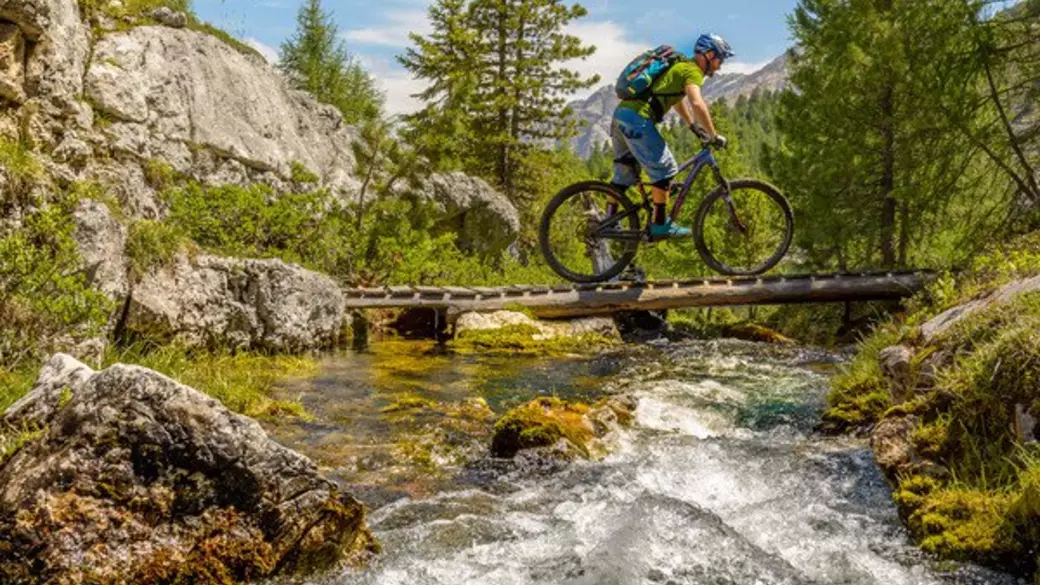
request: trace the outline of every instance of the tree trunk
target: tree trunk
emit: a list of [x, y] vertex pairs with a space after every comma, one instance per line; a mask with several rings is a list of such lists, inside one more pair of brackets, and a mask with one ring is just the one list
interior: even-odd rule
[[895, 152], [893, 90], [889, 85], [882, 98], [881, 111], [883, 122], [881, 130], [883, 143], [882, 164], [882, 173], [880, 183], [880, 194], [883, 199], [881, 218], [881, 243], [882, 263], [885, 268], [893, 268], [896, 262], [895, 237], [895, 229], [897, 209], [897, 202], [893, 196], [895, 167]]

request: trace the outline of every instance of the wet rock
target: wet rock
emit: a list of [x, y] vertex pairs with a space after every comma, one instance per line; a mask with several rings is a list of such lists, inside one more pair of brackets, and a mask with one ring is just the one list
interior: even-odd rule
[[204, 583], [248, 581], [279, 574], [305, 573], [329, 567], [375, 549], [361, 503], [319, 475], [312, 461], [271, 441], [256, 422], [233, 413], [203, 394], [142, 367], [117, 365], [97, 373], [68, 356], [58, 354], [46, 363], [32, 392], [9, 408], [0, 421], [4, 433], [31, 431], [0, 467], [0, 579], [4, 583]]
[[762, 343], [767, 343], [781, 345], [796, 345], [796, 341], [780, 333], [766, 327], [752, 324], [736, 324], [723, 327], [722, 336], [747, 341]]
[[187, 344], [297, 352], [331, 347], [337, 343], [341, 332], [348, 323], [341, 290], [331, 278], [278, 260], [243, 260], [200, 255], [193, 258], [178, 254], [171, 266], [156, 268], [148, 272], [134, 288], [126, 324], [127, 332], [158, 340], [177, 339]]
[[577, 457], [588, 458], [602, 447], [598, 441], [624, 424], [631, 424], [636, 399], [629, 397], [606, 398], [594, 407], [579, 403], [566, 402], [555, 398], [543, 397], [508, 412], [495, 425], [491, 448], [492, 455], [504, 458], [512, 458], [522, 451], [535, 450], [538, 456], [557, 457], [569, 460]]
[[916, 424], [916, 416], [897, 418], [891, 418], [884, 420], [877, 425], [871, 434], [871, 446], [877, 463], [887, 476], [894, 479], [900, 474], [908, 470], [920, 460], [912, 441], [912, 434]]

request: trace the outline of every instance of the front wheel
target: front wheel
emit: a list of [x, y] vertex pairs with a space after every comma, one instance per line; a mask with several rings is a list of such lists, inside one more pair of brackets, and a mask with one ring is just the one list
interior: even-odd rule
[[695, 244], [704, 261], [715, 271], [728, 275], [755, 275], [764, 273], [780, 262], [790, 248], [794, 227], [793, 214], [787, 201], [777, 188], [764, 182], [753, 180], [736, 180], [730, 182], [729, 193], [722, 186], [707, 196], [698, 209], [694, 229]]

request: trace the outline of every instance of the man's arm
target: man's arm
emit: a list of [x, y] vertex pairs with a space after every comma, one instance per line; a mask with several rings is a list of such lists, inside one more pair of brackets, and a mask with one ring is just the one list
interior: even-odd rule
[[[689, 125], [695, 121], [707, 132], [709, 137], [714, 139], [717, 134], [707, 105], [702, 96], [700, 87], [695, 84], [686, 84], [685, 89], [686, 97], [689, 103], [687, 105], [685, 100], [680, 103], [680, 114]], [[686, 118], [691, 115], [692, 119]]]

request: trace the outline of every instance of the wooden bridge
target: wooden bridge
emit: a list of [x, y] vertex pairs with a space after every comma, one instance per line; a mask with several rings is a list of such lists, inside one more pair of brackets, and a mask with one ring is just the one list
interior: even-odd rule
[[874, 273], [715, 278], [645, 283], [617, 282], [583, 285], [536, 286], [524, 285], [491, 288], [479, 287], [430, 287], [422, 286], [345, 289], [347, 309], [398, 308], [427, 308], [445, 312], [450, 320], [464, 312], [485, 312], [522, 307], [541, 319], [610, 314], [622, 311], [653, 310], [714, 306], [840, 302], [899, 299], [910, 296], [921, 289], [933, 273], [920, 271]]

